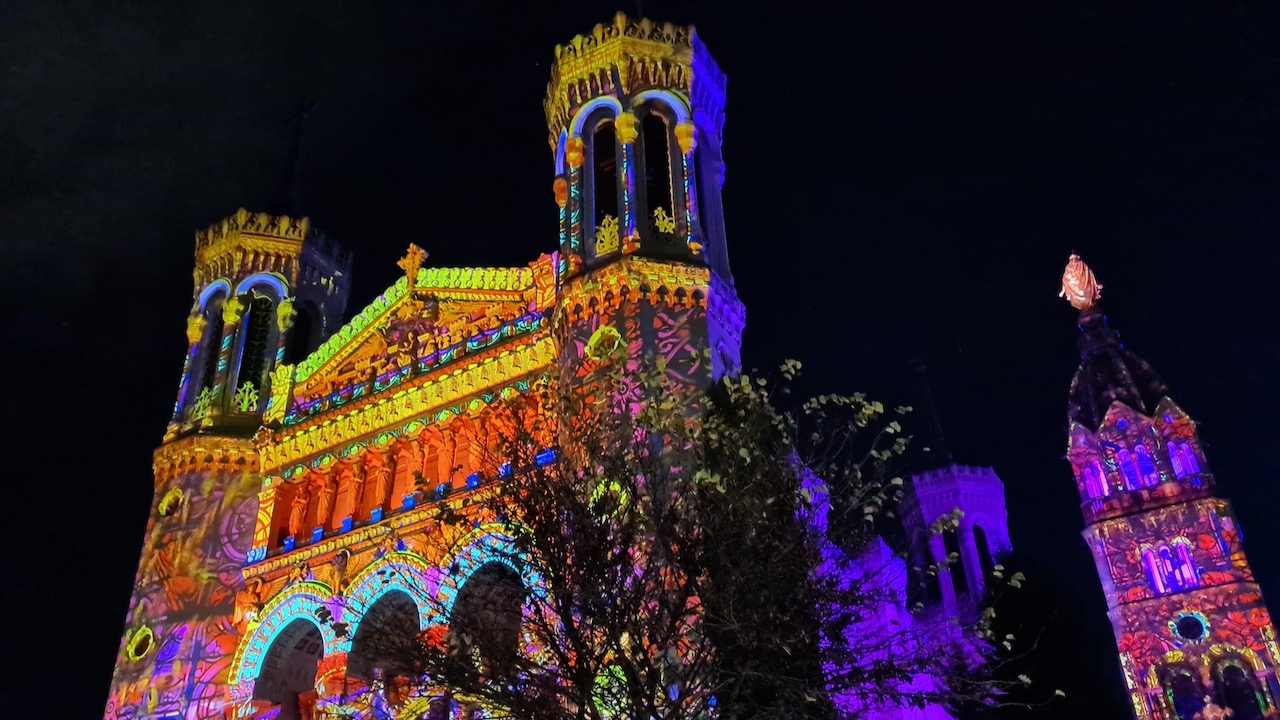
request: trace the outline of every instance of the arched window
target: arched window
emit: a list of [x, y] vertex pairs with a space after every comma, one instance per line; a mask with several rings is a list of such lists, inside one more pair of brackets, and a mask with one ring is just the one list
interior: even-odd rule
[[478, 667], [492, 675], [511, 667], [519, 647], [519, 638], [525, 589], [519, 576], [513, 569], [500, 562], [489, 562], [476, 570], [458, 591], [450, 614], [449, 632], [459, 644], [460, 652], [473, 657]]
[[256, 412], [260, 401], [265, 395], [262, 390], [270, 356], [274, 356], [275, 349], [271, 342], [276, 321], [274, 309], [276, 305], [270, 297], [255, 296], [249, 306], [243, 326], [243, 339], [241, 343], [239, 370], [235, 386], [236, 410], [249, 413]]
[[1198, 460], [1194, 451], [1188, 443], [1179, 443], [1179, 451], [1185, 474], [1198, 474], [1200, 471]]
[[1159, 477], [1149, 452], [1145, 444], [1139, 444], [1135, 449], [1137, 468], [1140, 475], [1143, 486], [1153, 486], [1159, 484]]
[[588, 150], [588, 173], [587, 183], [591, 190], [591, 209], [592, 229], [587, 232], [595, 234], [595, 240], [593, 246], [596, 256], [617, 251], [620, 246], [618, 221], [620, 201], [618, 146], [614, 122], [611, 118], [599, 121], [590, 135]]
[[[224, 297], [220, 294], [208, 301], [203, 312], [205, 326], [202, 337], [191, 366], [191, 376], [184, 401], [184, 407], [199, 412], [194, 406], [202, 393], [209, 393], [217, 381], [217, 366], [220, 355], [224, 325], [221, 315]], [[211, 400], [207, 398], [201, 404], [207, 403]]]
[[1140, 480], [1137, 468], [1132, 456], [1127, 449], [1120, 449], [1117, 453], [1117, 457], [1126, 490], [1132, 490], [1140, 488]]
[[1191, 552], [1191, 547], [1189, 542], [1181, 538], [1174, 543], [1176, 561], [1175, 573], [1182, 588], [1192, 588], [1199, 587], [1200, 581], [1197, 568]]
[[1144, 570], [1154, 593], [1158, 595], [1199, 587], [1200, 579], [1190, 543], [1184, 538], [1178, 538], [1171, 544], [1163, 543], [1154, 547], [1148, 546], [1141, 549], [1141, 558]]
[[1141, 550], [1141, 557], [1144, 570], [1154, 594], [1159, 595], [1165, 594], [1168, 590], [1164, 578], [1164, 572], [1153, 548], [1148, 547]]
[[671, 132], [668, 119], [651, 109], [643, 113], [641, 121], [641, 171], [643, 175], [644, 196], [647, 219], [655, 234], [675, 234], [675, 224], [674, 199], [676, 195], [673, 189], [672, 154]]
[[1166, 668], [1162, 684], [1167, 701], [1174, 709], [1178, 720], [1196, 720], [1204, 706], [1205, 693], [1201, 682], [1195, 670], [1187, 666], [1179, 665]]
[[347, 664], [347, 676], [369, 683], [374, 680], [375, 670], [380, 670], [384, 679], [391, 679], [409, 672], [409, 664], [418, 648], [419, 613], [416, 605], [410, 596], [400, 590], [392, 590], [385, 593], [369, 606], [361, 619], [353, 638]]
[[1171, 443], [1166, 444], [1169, 459], [1175, 477], [1180, 478], [1185, 475], [1185, 470], [1182, 464], [1180, 450], [1177, 443]]
[[1098, 499], [1109, 495], [1109, 486], [1099, 464], [1095, 462], [1084, 468], [1082, 472], [1085, 489], [1089, 499]]
[[294, 620], [285, 627], [267, 649], [259, 676], [254, 681], [252, 699], [267, 701], [280, 708], [277, 718], [281, 720], [300, 720], [304, 715], [302, 704], [303, 696], [314, 695], [315, 678], [319, 661], [323, 658], [323, 641], [320, 630], [311, 620], [300, 618]]
[[1256, 676], [1250, 667], [1243, 659], [1236, 657], [1228, 657], [1221, 660], [1215, 665], [1213, 675], [1218, 704], [1231, 711], [1231, 720], [1259, 720], [1265, 717], [1266, 701], [1259, 687]]

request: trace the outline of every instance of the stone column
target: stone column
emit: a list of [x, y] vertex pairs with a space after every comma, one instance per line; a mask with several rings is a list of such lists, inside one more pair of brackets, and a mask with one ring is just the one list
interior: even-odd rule
[[929, 555], [936, 566], [940, 590], [945, 614], [952, 617], [956, 611], [956, 594], [949, 567], [946, 561], [948, 555], [943, 537], [938, 533], [930, 537], [928, 541]]
[[224, 401], [234, 394], [236, 388], [232, 387], [230, 393], [224, 392], [224, 388], [233, 384], [231, 362], [231, 348], [238, 335], [236, 331], [247, 308], [247, 303], [238, 296], [233, 296], [226, 299], [222, 306], [222, 319], [224, 324], [221, 345], [218, 351], [218, 360], [215, 372], [216, 377], [213, 386], [213, 396], [215, 400], [210, 410], [210, 418], [217, 417], [223, 413]]
[[619, 179], [623, 188], [623, 204], [620, 210], [620, 218], [619, 232], [621, 244], [624, 253], [634, 252], [639, 246], [638, 236], [636, 228], [636, 212], [634, 170], [636, 153], [634, 143], [639, 133], [635, 116], [630, 111], [622, 111], [615, 120], [615, 131], [622, 148], [623, 160], [619, 175]]
[[247, 558], [249, 562], [254, 562], [264, 559], [273, 542], [272, 533], [276, 511], [276, 503], [278, 496], [278, 484], [283, 481], [277, 477], [268, 477], [264, 482], [264, 488], [258, 493], [259, 501], [252, 546]]
[[192, 380], [191, 373], [196, 360], [200, 343], [203, 338], [207, 322], [203, 315], [197, 314], [188, 317], [186, 332], [188, 343], [188, 350], [185, 360], [178, 394], [174, 409], [174, 420], [178, 422], [186, 411], [185, 405], [191, 400], [189, 396]]

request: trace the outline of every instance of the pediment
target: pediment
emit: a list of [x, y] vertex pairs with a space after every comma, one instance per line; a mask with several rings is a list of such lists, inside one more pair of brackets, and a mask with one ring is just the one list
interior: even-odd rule
[[346, 400], [366, 396], [395, 384], [414, 367], [429, 367], [447, 362], [501, 336], [509, 335], [537, 311], [536, 267], [517, 268], [419, 268], [412, 291], [403, 276], [295, 367], [281, 366], [278, 379], [288, 384], [291, 376], [290, 409], [308, 406], [328, 397], [347, 395]]

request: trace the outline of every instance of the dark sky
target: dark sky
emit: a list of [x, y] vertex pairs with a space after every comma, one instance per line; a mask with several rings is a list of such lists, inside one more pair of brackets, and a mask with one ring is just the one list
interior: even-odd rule
[[[1069, 251], [1082, 253], [1105, 286], [1105, 307], [1129, 344], [1159, 368], [1177, 401], [1198, 420], [1221, 487], [1233, 497], [1264, 592], [1280, 603], [1280, 466], [1273, 437], [1277, 403], [1280, 152], [1280, 4], [905, 1], [780, 4], [752, 13], [739, 1], [650, 2], [643, 9], [653, 19], [695, 24], [730, 79], [725, 134], [727, 228], [737, 287], [749, 310], [744, 358], [762, 369], [790, 356], [804, 361], [814, 390], [871, 392], [889, 402], [903, 401], [908, 357], [929, 353], [937, 404], [954, 454], [963, 463], [993, 465], [1006, 483], [1012, 534], [1048, 623], [1040, 649], [1044, 673], [1069, 696], [1037, 717], [1123, 717], [1125, 709], [1101, 592], [1083, 541], [1074, 487], [1065, 460], [1065, 396], [1076, 359], [1074, 312], [1054, 295]], [[288, 148], [286, 124], [302, 94], [322, 103], [308, 127], [303, 199], [313, 221], [356, 252], [354, 311], [398, 277], [394, 260], [414, 241], [438, 264], [519, 265], [555, 248], [552, 162], [541, 105], [554, 45], [612, 17], [611, 3], [276, 2], [86, 3], [9, 0], [0, 9], [0, 318], [10, 443], [3, 486], [9, 566], [0, 585], [5, 612], [3, 705], [7, 716], [86, 718], [102, 713], [152, 492], [150, 457], [169, 416], [180, 376], [195, 232], [241, 207], [264, 208], [280, 181]]]

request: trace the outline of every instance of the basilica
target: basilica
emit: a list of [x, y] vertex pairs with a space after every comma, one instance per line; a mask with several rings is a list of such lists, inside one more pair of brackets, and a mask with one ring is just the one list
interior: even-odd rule
[[[490, 407], [540, 384], [576, 383], [585, 362], [604, 347], [657, 358], [672, 381], [702, 386], [738, 369], [745, 314], [730, 273], [721, 200], [725, 77], [693, 29], [620, 16], [556, 49], [545, 104], [558, 235], [530, 248], [531, 261], [519, 267], [436, 267], [416, 244], [408, 246], [392, 284], [366, 306], [348, 315], [351, 256], [304, 218], [240, 210], [195, 235], [194, 287], [186, 329], [187, 349], [171, 420], [154, 455], [154, 499], [106, 710], [108, 720], [237, 718], [470, 717], [481, 709], [390, 691], [361, 644], [362, 628], [397, 618], [413, 633], [447, 625], [481, 594], [467, 589], [498, 581], [537, 583], [498, 561], [501, 531], [482, 523], [443, 546], [424, 539], [437, 530], [432, 514], [441, 501], [465, 510], [469, 494], [501, 478], [502, 468], [489, 461], [495, 443]], [[976, 609], [999, 555], [1010, 550], [1002, 484], [990, 469], [947, 463], [915, 474], [902, 507], [909, 559], [919, 565], [959, 558], [941, 571], [934, 599], [922, 613], [907, 613], [906, 561], [879, 544], [864, 551], [864, 562], [899, 569], [883, 624], [943, 623]], [[862, 709], [871, 718], [950, 718], [940, 706]], [[932, 522], [957, 507], [965, 512], [954, 530], [930, 534]]]

